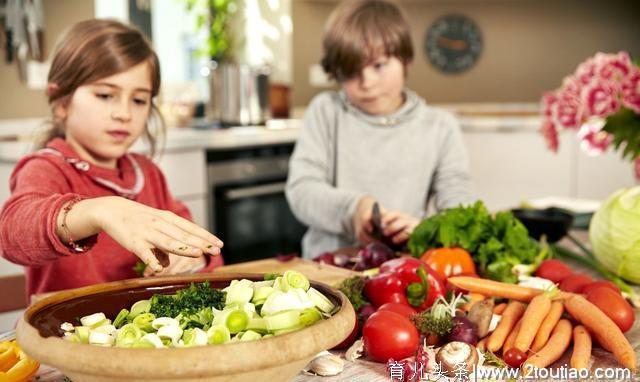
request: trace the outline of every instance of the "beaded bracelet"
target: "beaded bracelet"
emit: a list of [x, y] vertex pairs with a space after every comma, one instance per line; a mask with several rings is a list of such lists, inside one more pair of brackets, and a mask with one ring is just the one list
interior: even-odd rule
[[79, 244], [72, 240], [71, 235], [66, 222], [68, 213], [72, 208], [75, 204], [85, 199], [79, 196], [77, 196], [70, 200], [63, 208], [63, 212], [62, 227], [68, 239], [67, 246], [76, 252], [80, 253], [88, 251], [88, 246]]

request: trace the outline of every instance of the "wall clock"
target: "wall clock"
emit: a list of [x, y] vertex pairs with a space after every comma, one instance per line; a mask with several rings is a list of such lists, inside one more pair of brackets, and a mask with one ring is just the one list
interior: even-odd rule
[[456, 14], [444, 15], [438, 19], [428, 28], [425, 43], [425, 52], [430, 62], [438, 69], [445, 73], [450, 73], [450, 74], [463, 72], [471, 68], [477, 61], [481, 54], [483, 47], [482, 35], [480, 30], [476, 24], [469, 18], [463, 15]]

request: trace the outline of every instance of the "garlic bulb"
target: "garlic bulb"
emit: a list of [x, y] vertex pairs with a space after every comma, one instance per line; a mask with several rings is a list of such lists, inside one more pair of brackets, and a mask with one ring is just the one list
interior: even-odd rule
[[322, 352], [317, 356], [305, 367], [304, 371], [321, 376], [332, 376], [336, 375], [340, 373], [344, 370], [344, 361], [340, 357], [326, 351]]

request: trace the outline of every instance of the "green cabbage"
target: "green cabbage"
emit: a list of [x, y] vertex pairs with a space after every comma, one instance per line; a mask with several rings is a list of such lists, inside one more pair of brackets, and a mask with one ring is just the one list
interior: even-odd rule
[[619, 190], [607, 199], [593, 217], [590, 224], [589, 233], [594, 255], [605, 268], [623, 278], [634, 283], [640, 283], [640, 243], [640, 185], [632, 188]]

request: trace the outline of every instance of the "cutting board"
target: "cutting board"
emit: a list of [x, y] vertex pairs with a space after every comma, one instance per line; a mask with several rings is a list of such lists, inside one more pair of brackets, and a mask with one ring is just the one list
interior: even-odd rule
[[360, 273], [346, 269], [299, 258], [297, 257], [287, 261], [280, 261], [276, 259], [265, 259], [223, 266], [214, 269], [214, 273], [219, 272], [264, 273], [282, 273], [288, 270], [295, 270], [300, 272], [311, 280], [318, 281], [333, 286], [344, 279], [350, 277], [361, 274]]

